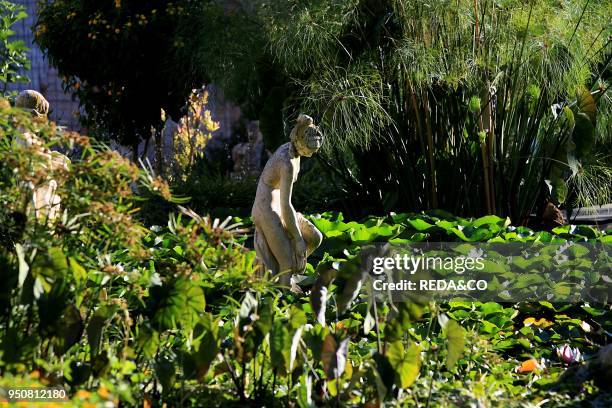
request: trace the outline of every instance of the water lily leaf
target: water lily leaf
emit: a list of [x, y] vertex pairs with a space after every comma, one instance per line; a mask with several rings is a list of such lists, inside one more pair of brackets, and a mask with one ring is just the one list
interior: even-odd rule
[[350, 237], [353, 242], [359, 244], [365, 244], [373, 241], [379, 236], [375, 231], [368, 229], [363, 228], [358, 230], [351, 232]]
[[503, 313], [503, 306], [498, 303], [494, 302], [488, 302], [481, 305], [480, 308], [482, 315], [486, 317], [487, 316], [500, 313]]
[[473, 228], [470, 227], [461, 229], [457, 228], [452, 228], [448, 231], [450, 232], [464, 241], [470, 242], [481, 241], [485, 241], [492, 237], [492, 232], [486, 228]]
[[554, 323], [544, 318], [537, 319], [533, 317], [529, 317], [523, 320], [524, 327], [525, 326], [529, 326], [533, 325], [537, 327], [544, 328], [551, 327]]
[[510, 220], [507, 216], [506, 220], [495, 215], [489, 215], [477, 219], [475, 220], [474, 221], [472, 225], [475, 227], [480, 227], [484, 225], [494, 225], [507, 226], [510, 224]]
[[435, 226], [421, 219], [416, 218], [418, 219], [411, 219], [407, 220], [407, 223], [414, 229], [421, 232], [430, 230], [431, 229], [435, 227]]
[[457, 223], [455, 222], [451, 222], [447, 220], [439, 220], [441, 221], [437, 221], [435, 225], [440, 228], [448, 232], [450, 231], [457, 226]]
[[340, 221], [333, 222], [324, 218], [311, 218], [312, 222], [320, 232], [329, 237], [328, 233], [341, 232], [345, 231], [351, 227], [350, 226]]

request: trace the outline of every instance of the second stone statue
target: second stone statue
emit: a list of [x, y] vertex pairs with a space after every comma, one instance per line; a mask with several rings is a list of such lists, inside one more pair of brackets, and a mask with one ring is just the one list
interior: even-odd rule
[[322, 133], [309, 115], [300, 114], [291, 133], [289, 142], [279, 147], [267, 162], [259, 179], [255, 201], [252, 210], [252, 216], [255, 227], [254, 243], [258, 260], [279, 279], [279, 283], [288, 285], [293, 274], [303, 273], [307, 257], [322, 243], [322, 234], [317, 228], [293, 207], [291, 200], [293, 185], [297, 179], [300, 167], [300, 156], [310, 157], [320, 149], [323, 141]]

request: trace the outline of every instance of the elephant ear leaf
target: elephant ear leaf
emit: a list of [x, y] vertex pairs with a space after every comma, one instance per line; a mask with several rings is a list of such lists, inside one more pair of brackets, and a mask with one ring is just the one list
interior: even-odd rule
[[79, 341], [83, 332], [84, 328], [83, 320], [77, 307], [73, 304], [69, 304], [64, 311], [61, 322], [58, 325], [58, 336], [54, 339], [58, 354], [61, 355], [65, 354], [69, 349]]
[[395, 381], [397, 386], [404, 389], [409, 387], [416, 379], [420, 371], [421, 364], [420, 349], [415, 343], [411, 342], [408, 348], [404, 348], [403, 342], [399, 340], [389, 344], [387, 351], [386, 356], [390, 365], [393, 369], [395, 373]]
[[346, 338], [338, 342], [332, 334], [328, 334], [324, 340], [321, 354], [321, 358], [327, 378], [330, 380], [339, 378], [345, 370], [346, 366], [350, 338]]
[[270, 333], [270, 354], [272, 366], [280, 371], [281, 375], [285, 373], [289, 370], [291, 363], [291, 356], [292, 338], [289, 332], [287, 323], [280, 320], [276, 320]]
[[448, 369], [452, 370], [461, 356], [464, 350], [466, 339], [465, 329], [455, 321], [449, 319], [444, 314], [439, 317], [440, 326], [441, 325], [446, 338], [446, 349], [447, 347], [446, 364]]
[[352, 260], [342, 263], [338, 275], [338, 295], [336, 299], [337, 305], [337, 310], [339, 314], [345, 313], [359, 294], [363, 284], [363, 282], [367, 275], [367, 271]]

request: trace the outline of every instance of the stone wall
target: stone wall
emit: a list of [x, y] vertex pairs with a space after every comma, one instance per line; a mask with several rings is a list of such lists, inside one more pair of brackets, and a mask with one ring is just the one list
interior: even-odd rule
[[28, 55], [31, 65], [31, 70], [22, 73], [31, 80], [26, 83], [22, 83], [13, 85], [8, 89], [15, 90], [33, 89], [42, 93], [49, 102], [51, 109], [51, 119], [64, 126], [72, 130], [80, 130], [78, 119], [76, 115], [79, 109], [78, 101], [73, 100], [71, 95], [64, 93], [61, 80], [57, 74], [57, 70], [50, 66], [49, 62], [44, 56], [41, 50], [34, 43], [34, 37], [32, 28], [36, 20], [37, 0], [10, 0], [14, 3], [25, 6], [28, 17], [18, 22], [14, 28], [15, 33], [14, 38], [23, 41], [29, 49]]

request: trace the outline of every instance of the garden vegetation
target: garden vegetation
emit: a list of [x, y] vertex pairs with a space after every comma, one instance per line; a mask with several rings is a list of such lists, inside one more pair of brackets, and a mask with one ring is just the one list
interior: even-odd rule
[[[610, 1], [327, 0], [239, 1], [225, 6], [216, 1], [52, 0], [41, 2], [36, 28], [36, 40], [65, 79], [66, 89], [79, 97], [92, 138], [68, 131], [0, 100], [0, 388], [58, 386], [68, 391], [71, 406], [368, 406], [610, 406], [612, 399], [612, 312], [609, 302], [554, 303], [543, 299], [514, 303], [412, 300], [404, 303], [371, 296], [360, 260], [364, 246], [376, 242], [400, 244], [419, 242], [566, 244], [573, 242], [610, 246], [610, 233], [595, 226], [561, 225], [541, 232], [524, 225], [534, 213], [539, 219], [549, 203], [570, 213], [576, 205], [610, 203]], [[290, 288], [281, 287], [254, 261], [251, 220], [234, 208], [251, 204], [252, 180], [234, 181], [218, 173], [201, 152], [217, 125], [206, 109], [206, 91], [200, 86], [213, 81], [253, 119], [259, 119], [268, 149], [280, 145], [298, 112], [311, 112], [328, 138], [323, 156], [316, 159], [295, 197], [309, 204], [307, 217], [325, 235], [321, 247], [311, 256], [304, 276], [296, 276]], [[132, 144], [160, 133], [166, 114], [180, 122], [177, 156], [160, 172], [110, 150], [103, 142], [113, 139]], [[11, 27], [25, 15], [14, 5], [0, 0], [0, 82], [3, 95], [27, 64], [24, 45], [11, 40]], [[53, 180], [62, 203], [52, 213], [33, 207], [34, 191]], [[593, 270], [589, 263], [578, 263], [570, 279], [609, 290], [610, 277]], [[66, 166], [51, 166], [53, 151], [69, 157]], [[526, 279], [540, 279], [538, 267], [526, 265]], [[27, 132], [39, 138], [41, 144], [18, 143]], [[503, 276], [508, 266], [502, 263], [488, 277]], [[206, 216], [219, 205], [227, 218]], [[552, 291], [569, 291], [565, 282], [555, 282]]]

